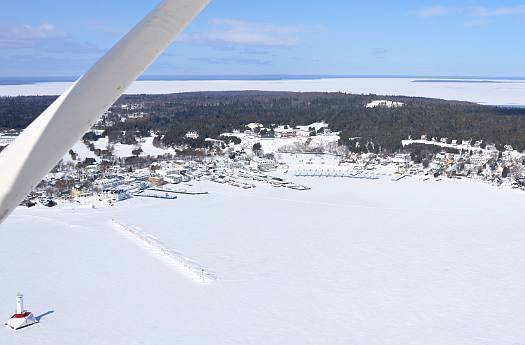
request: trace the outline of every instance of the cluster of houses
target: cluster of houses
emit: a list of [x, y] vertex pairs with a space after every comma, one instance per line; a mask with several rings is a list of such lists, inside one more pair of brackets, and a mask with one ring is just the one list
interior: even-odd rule
[[[369, 153], [353, 153], [346, 151], [341, 154], [330, 152], [314, 152], [319, 155], [330, 155], [335, 157], [330, 166], [314, 167], [308, 165], [312, 161], [304, 163], [302, 167], [293, 166], [285, 159], [275, 159], [282, 153], [290, 155], [299, 154], [308, 155], [308, 152], [289, 152], [290, 144], [284, 152], [279, 145], [297, 141], [309, 142], [314, 137], [321, 141], [336, 135], [334, 143], [337, 144], [337, 133], [333, 133], [325, 122], [320, 122], [304, 126], [291, 127], [284, 125], [267, 128], [257, 123], [248, 124], [243, 132], [239, 130], [223, 134], [224, 137], [235, 136], [248, 144], [232, 146], [221, 154], [198, 157], [160, 156], [141, 166], [133, 165], [133, 161], [116, 157], [94, 160], [89, 164], [62, 164], [49, 174], [26, 202], [30, 205], [37, 201], [51, 207], [59, 200], [77, 200], [85, 198], [94, 198], [102, 202], [114, 203], [128, 198], [149, 195], [143, 192], [154, 187], [156, 191], [166, 185], [174, 186], [187, 184], [192, 181], [206, 180], [246, 189], [254, 188], [257, 182], [266, 182], [275, 187], [287, 187], [299, 190], [308, 189], [290, 182], [277, 180], [268, 173], [279, 168], [283, 173], [292, 170], [301, 171], [302, 176], [346, 176], [351, 177], [374, 176], [422, 176], [428, 178], [468, 178], [481, 180], [500, 185], [504, 184], [516, 188], [525, 189], [525, 155], [507, 145], [502, 151], [494, 145], [476, 141], [429, 137], [424, 135], [417, 139], [402, 140], [404, 151], [392, 155]], [[414, 144], [431, 146], [434, 154], [416, 162], [411, 148]], [[274, 150], [269, 154], [259, 154], [254, 144], [264, 142], [265, 146]], [[0, 137], [7, 145], [17, 136], [3, 133]], [[186, 138], [199, 139], [198, 131], [188, 131]]]
[[140, 103], [131, 103], [129, 104], [122, 104], [106, 111], [102, 117], [98, 119], [95, 125], [101, 128], [108, 128], [113, 126], [119, 122], [123, 123], [131, 119], [138, 119], [147, 117], [149, 114], [141, 110], [144, 108], [144, 104]]
[[[429, 139], [424, 134], [420, 139], [414, 140], [410, 138], [402, 142], [404, 147], [408, 147], [412, 144], [420, 144], [443, 148], [443, 151], [436, 154], [431, 159], [426, 162], [426, 174], [431, 173], [437, 176], [443, 175], [448, 177], [463, 178], [469, 178], [483, 180], [494, 183], [499, 185], [504, 183], [510, 185], [514, 188], [525, 188], [525, 155], [515, 150], [509, 145], [505, 145], [501, 152], [494, 144], [486, 144], [481, 140], [477, 141], [467, 140], [451, 140], [447, 138], [433, 138]], [[413, 163], [408, 161], [405, 156], [405, 162], [399, 166], [409, 170]], [[454, 149], [454, 153], [446, 152], [446, 149]]]
[[[255, 182], [267, 182], [274, 186], [285, 187], [300, 190], [306, 190], [307, 188], [280, 179], [276, 180], [267, 173], [278, 168], [278, 163], [274, 160], [244, 155], [239, 155], [233, 159], [226, 157], [207, 157], [200, 159], [164, 159], [151, 163], [148, 167], [134, 169], [124, 163], [107, 166], [103, 168], [98, 164], [93, 164], [81, 167], [69, 164], [59, 165], [53, 173], [48, 174], [38, 187], [23, 203], [28, 206], [33, 206], [39, 203], [48, 206], [55, 206], [57, 202], [66, 201], [91, 202], [95, 201], [107, 204], [113, 204], [134, 197], [146, 197], [152, 195], [146, 191], [162, 191], [167, 187], [170, 194], [154, 196], [161, 198], [172, 199], [173, 188], [177, 190], [186, 190], [189, 181], [211, 181], [245, 189], [256, 188]], [[187, 191], [183, 194], [195, 194]]]
[[240, 137], [247, 136], [251, 138], [266, 138], [270, 139], [291, 138], [299, 138], [310, 137], [314, 135], [327, 136], [335, 134], [330, 129], [328, 124], [323, 122], [319, 122], [304, 126], [298, 126], [294, 127], [287, 125], [272, 125], [268, 128], [259, 123], [249, 123], [244, 130], [234, 130], [230, 133], [223, 133], [220, 137], [232, 137], [230, 136]]

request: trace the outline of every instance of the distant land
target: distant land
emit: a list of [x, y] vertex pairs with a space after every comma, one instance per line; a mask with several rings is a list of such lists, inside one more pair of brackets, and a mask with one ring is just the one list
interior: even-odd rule
[[[421, 97], [472, 102], [480, 104], [510, 107], [520, 107], [525, 105], [525, 78], [484, 78], [464, 77], [468, 79], [454, 79], [454, 77], [396, 76], [362, 76], [352, 75], [346, 76], [324, 75], [282, 75], [236, 76], [216, 75], [214, 76], [143, 76], [126, 90], [125, 94], [166, 94], [192, 92], [198, 92], [245, 91], [249, 90], [287, 92], [332, 92], [353, 94]], [[69, 88], [75, 79], [74, 77], [56, 77], [52, 78], [0, 78], [0, 97], [5, 96], [59, 95]]]
[[462, 79], [415, 79], [417, 80], [413, 80], [413, 82], [418, 83], [505, 83], [514, 82], [521, 83], [525, 81], [517, 80], [513, 81], [505, 80], [488, 80]]
[[[477, 76], [442, 76], [420, 75], [365, 75], [351, 74], [347, 75], [321, 74], [303, 74], [299, 75], [277, 74], [269, 75], [145, 75], [138, 78], [139, 81], [187, 81], [210, 80], [234, 80], [238, 81], [249, 80], [272, 81], [273, 80], [308, 80], [331, 79], [358, 79], [365, 78], [369, 79], [380, 78], [398, 78], [402, 79], [411, 78], [418, 79], [413, 82], [474, 82], [472, 83], [507, 81], [511, 80], [520, 81], [525, 81], [525, 76], [521, 77], [507, 77], [501, 76], [497, 77]], [[79, 78], [79, 76], [44, 76], [30, 77], [0, 77], [0, 85], [24, 85], [37, 83], [56, 82], [73, 82]]]

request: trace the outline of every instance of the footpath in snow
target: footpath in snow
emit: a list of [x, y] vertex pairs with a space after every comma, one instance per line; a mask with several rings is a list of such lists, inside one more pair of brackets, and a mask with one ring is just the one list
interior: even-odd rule
[[112, 227], [126, 237], [132, 240], [150, 254], [166, 264], [168, 264], [187, 277], [197, 283], [204, 284], [209, 284], [217, 279], [216, 275], [208, 270], [206, 267], [169, 248], [157, 239], [134, 228], [124, 225], [113, 219], [111, 222]]

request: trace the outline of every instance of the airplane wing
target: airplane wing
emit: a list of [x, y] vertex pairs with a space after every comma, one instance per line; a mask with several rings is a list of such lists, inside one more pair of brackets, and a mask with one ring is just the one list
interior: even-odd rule
[[181, 31], [206, 7], [210, 0], [164, 0], [122, 39], [84, 75], [22, 132], [18, 138], [0, 153], [0, 224], [38, 184], [42, 179], [60, 160], [67, 152], [97, 120], [170, 44]]

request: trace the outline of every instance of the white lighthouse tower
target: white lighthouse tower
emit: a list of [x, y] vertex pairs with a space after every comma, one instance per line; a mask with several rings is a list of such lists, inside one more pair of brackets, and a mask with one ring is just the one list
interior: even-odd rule
[[16, 312], [6, 323], [7, 326], [15, 330], [30, 326], [38, 322], [35, 318], [31, 312], [25, 310], [23, 304], [23, 295], [19, 293], [16, 298]]

